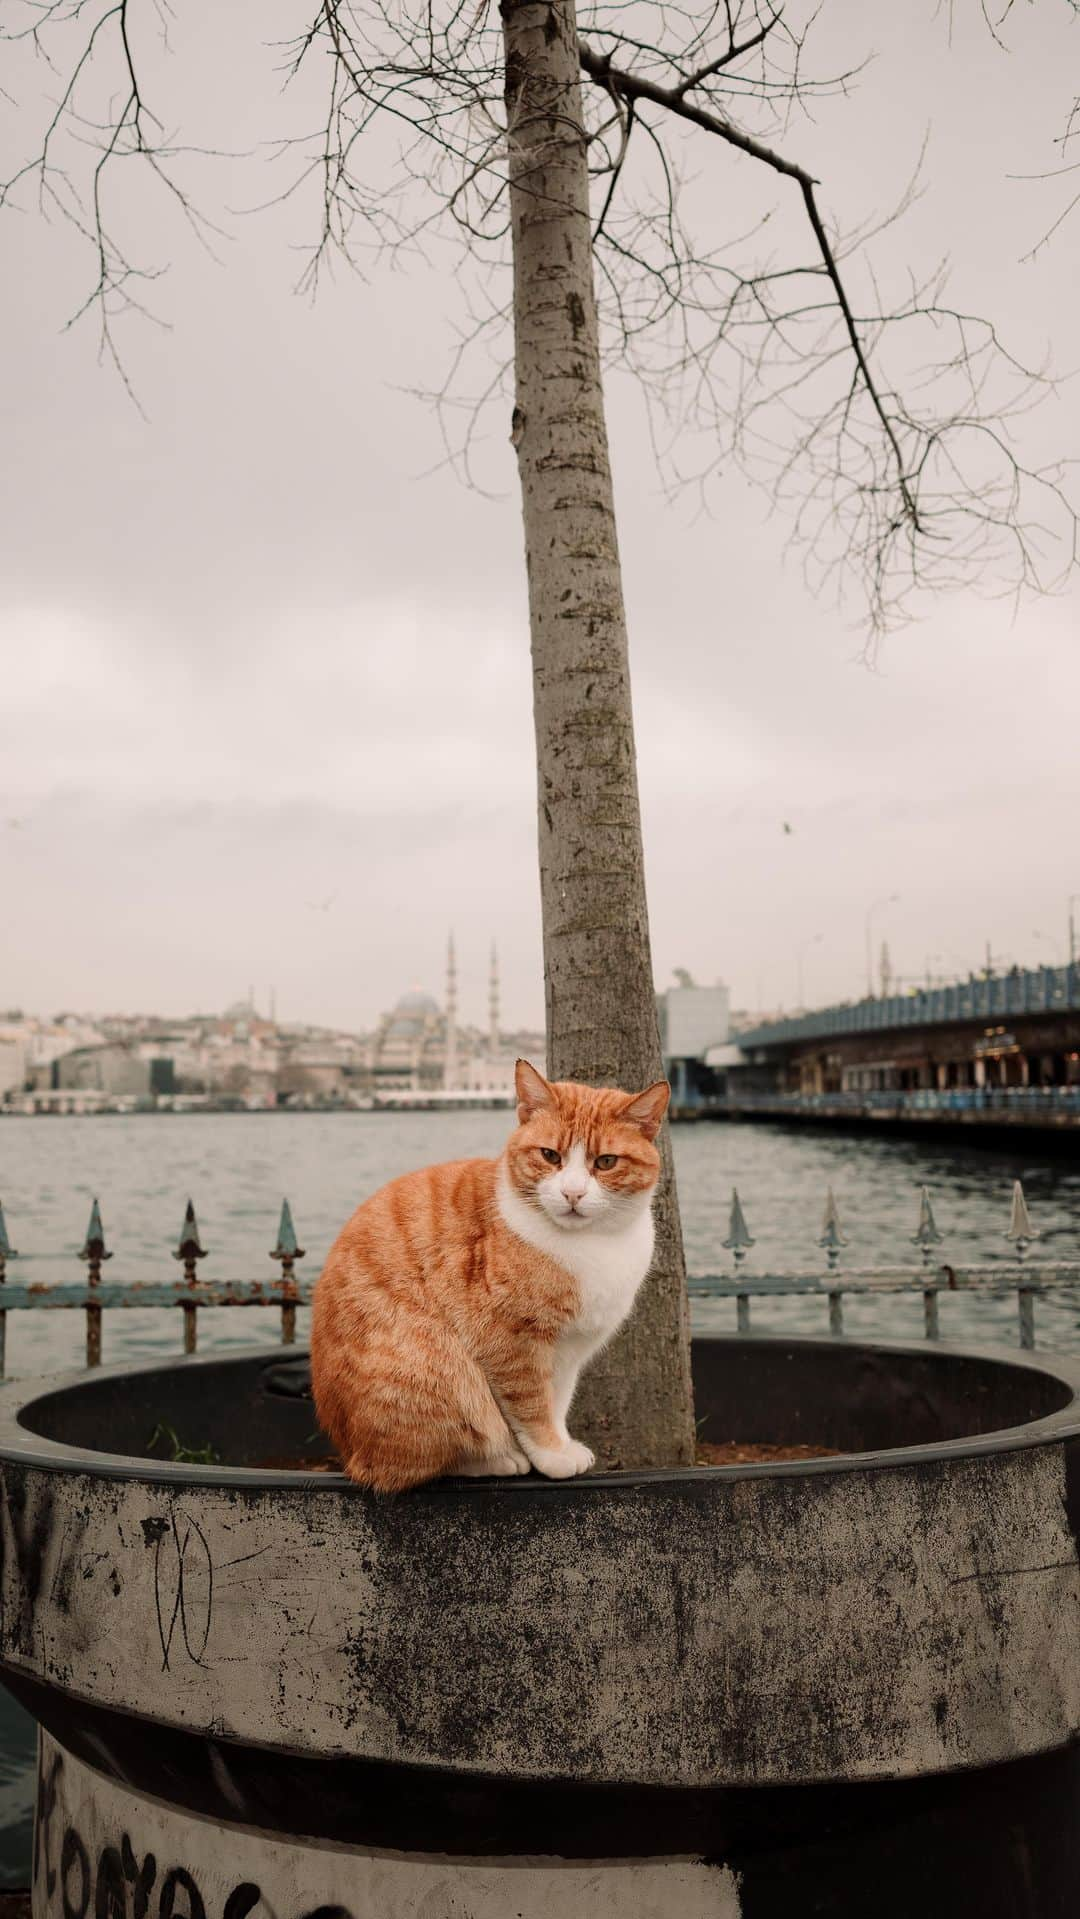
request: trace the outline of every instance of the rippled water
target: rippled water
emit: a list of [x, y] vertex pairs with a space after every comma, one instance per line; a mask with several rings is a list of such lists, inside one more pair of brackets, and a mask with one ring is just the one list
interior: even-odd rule
[[[188, 1195], [194, 1200], [207, 1256], [200, 1274], [225, 1279], [275, 1275], [270, 1258], [282, 1195], [291, 1202], [308, 1272], [315, 1272], [339, 1226], [361, 1197], [400, 1172], [430, 1161], [496, 1152], [509, 1129], [506, 1112], [208, 1115], [0, 1120], [0, 1187], [11, 1239], [22, 1254], [10, 1277], [56, 1281], [84, 1276], [77, 1258], [93, 1197], [100, 1198], [108, 1244], [115, 1250], [108, 1278], [175, 1277], [174, 1247]], [[930, 1186], [947, 1257], [956, 1263], [1003, 1260], [1012, 1180], [1022, 1177], [1046, 1258], [1080, 1258], [1080, 1158], [1044, 1155], [1036, 1142], [1020, 1142], [1010, 1151], [840, 1136], [761, 1126], [700, 1124], [677, 1129], [674, 1140], [689, 1266], [696, 1274], [731, 1270], [723, 1248], [731, 1186], [737, 1184], [755, 1242], [746, 1270], [777, 1272], [821, 1268], [816, 1244], [826, 1189], [832, 1185], [850, 1243], [844, 1260], [852, 1265], [908, 1262], [922, 1184]], [[29, 1874], [30, 1725], [0, 1694], [0, 1886], [25, 1884]], [[80, 1313], [11, 1314], [8, 1336], [9, 1370], [22, 1374], [82, 1364], [84, 1330]], [[118, 1310], [104, 1317], [105, 1362], [180, 1347], [179, 1314]], [[941, 1300], [942, 1336], [972, 1342], [1015, 1340], [1014, 1304], [959, 1295]], [[848, 1301], [845, 1320], [850, 1333], [920, 1337], [921, 1299]], [[200, 1347], [276, 1340], [277, 1314], [227, 1308], [201, 1317]], [[1036, 1323], [1040, 1345], [1080, 1350], [1080, 1302], [1040, 1301]], [[755, 1326], [826, 1331], [823, 1301], [755, 1301]], [[695, 1304], [695, 1324], [718, 1328], [734, 1324], [734, 1302]]]
[[[426, 1162], [498, 1151], [509, 1125], [506, 1112], [206, 1115], [0, 1120], [0, 1192], [20, 1259], [10, 1277], [75, 1282], [85, 1274], [77, 1259], [93, 1196], [99, 1197], [112, 1258], [107, 1278], [175, 1278], [172, 1256], [187, 1198], [193, 1198], [207, 1255], [199, 1275], [229, 1279], [275, 1276], [268, 1250], [275, 1242], [280, 1198], [287, 1194], [307, 1257], [303, 1271], [314, 1274], [340, 1224], [362, 1197], [402, 1171]], [[1005, 1152], [942, 1144], [850, 1138], [796, 1129], [705, 1123], [676, 1129], [675, 1144], [688, 1262], [694, 1273], [730, 1271], [723, 1248], [731, 1186], [737, 1184], [755, 1242], [747, 1270], [776, 1271], [821, 1267], [817, 1239], [826, 1189], [832, 1185], [849, 1241], [845, 1264], [908, 1263], [921, 1184], [930, 1186], [947, 1259], [1004, 1261], [1011, 1182], [1021, 1176], [1047, 1258], [1080, 1257], [1080, 1157], [1042, 1155], [1034, 1141]], [[83, 1328], [81, 1314], [13, 1314], [8, 1334], [10, 1371], [24, 1373], [81, 1363]], [[116, 1360], [179, 1345], [179, 1315], [125, 1310], [105, 1315], [105, 1359]], [[943, 1333], [954, 1338], [1012, 1338], [1016, 1309], [1009, 1303], [959, 1296], [942, 1300]], [[884, 1298], [849, 1304], [850, 1329], [902, 1336], [921, 1333], [921, 1301]], [[232, 1309], [201, 1317], [200, 1345], [275, 1339], [274, 1314]], [[796, 1300], [754, 1304], [754, 1323], [824, 1331], [824, 1303]], [[1080, 1315], [1066, 1302], [1039, 1306], [1039, 1343], [1080, 1347]], [[694, 1308], [701, 1324], [727, 1324], [735, 1308], [722, 1301]]]

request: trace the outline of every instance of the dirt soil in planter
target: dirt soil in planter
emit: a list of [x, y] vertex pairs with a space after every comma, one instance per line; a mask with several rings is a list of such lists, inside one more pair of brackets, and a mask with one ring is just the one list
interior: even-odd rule
[[703, 1466], [722, 1466], [744, 1463], [767, 1463], [841, 1456], [839, 1450], [812, 1444], [764, 1443], [745, 1443], [732, 1440], [724, 1443], [698, 1442], [696, 1448], [696, 1464]]

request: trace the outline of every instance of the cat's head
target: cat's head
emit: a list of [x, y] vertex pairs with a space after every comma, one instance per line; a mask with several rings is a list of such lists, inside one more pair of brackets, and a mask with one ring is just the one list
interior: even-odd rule
[[549, 1082], [525, 1060], [518, 1060], [515, 1074], [519, 1123], [506, 1148], [506, 1165], [513, 1190], [557, 1225], [575, 1233], [593, 1226], [613, 1230], [639, 1216], [649, 1203], [659, 1175], [660, 1159], [654, 1143], [671, 1095], [667, 1081], [660, 1081], [633, 1095], [608, 1087], [596, 1088], [573, 1082]]

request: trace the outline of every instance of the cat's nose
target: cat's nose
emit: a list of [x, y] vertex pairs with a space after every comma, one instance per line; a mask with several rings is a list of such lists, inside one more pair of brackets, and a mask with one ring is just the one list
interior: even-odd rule
[[575, 1204], [584, 1197], [588, 1189], [588, 1181], [572, 1181], [564, 1180], [561, 1184], [561, 1189], [564, 1196], [571, 1204]]

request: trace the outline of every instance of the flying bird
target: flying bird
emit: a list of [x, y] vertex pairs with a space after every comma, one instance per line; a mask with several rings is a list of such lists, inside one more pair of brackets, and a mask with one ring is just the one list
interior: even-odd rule
[[783, 833], [788, 835], [792, 834], [793, 830], [792, 826], [788, 822], [784, 821], [782, 824]]

